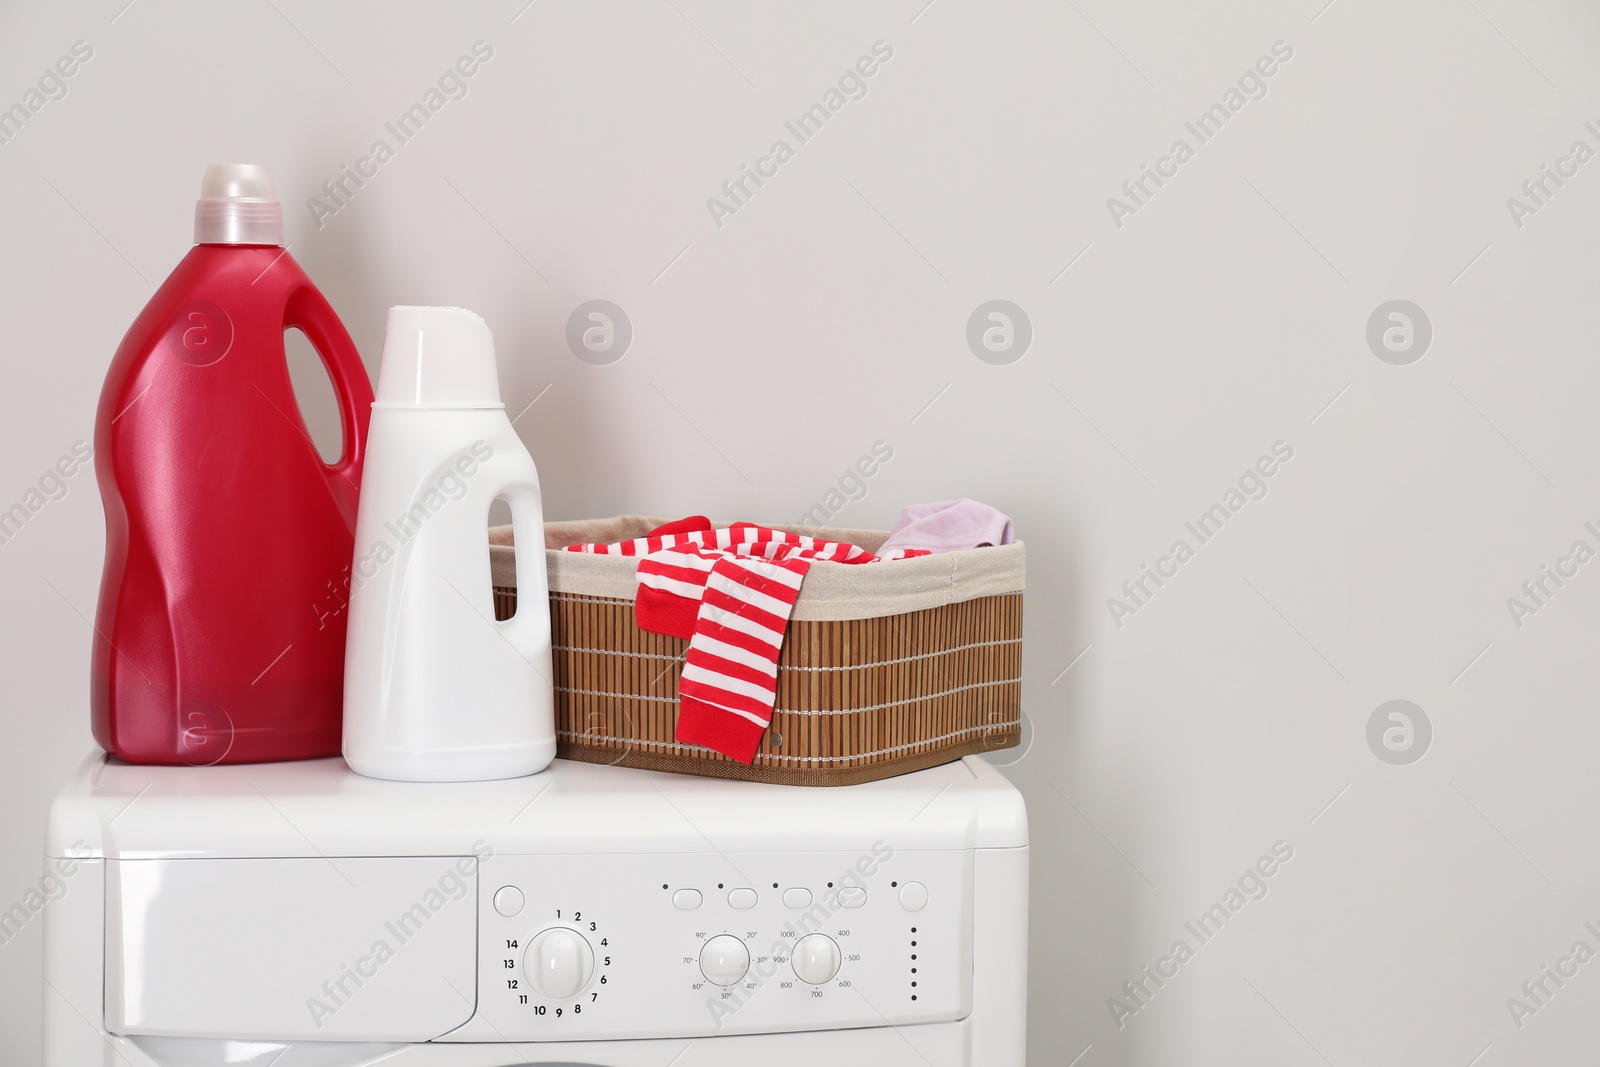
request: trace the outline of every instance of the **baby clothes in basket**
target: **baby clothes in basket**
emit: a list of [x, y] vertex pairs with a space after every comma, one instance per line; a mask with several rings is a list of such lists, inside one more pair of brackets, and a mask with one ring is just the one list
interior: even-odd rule
[[971, 548], [1009, 545], [1015, 541], [1013, 520], [993, 507], [970, 499], [962, 499], [905, 506], [889, 536], [879, 549], [880, 553], [899, 548], [918, 548], [934, 552], [945, 552]]

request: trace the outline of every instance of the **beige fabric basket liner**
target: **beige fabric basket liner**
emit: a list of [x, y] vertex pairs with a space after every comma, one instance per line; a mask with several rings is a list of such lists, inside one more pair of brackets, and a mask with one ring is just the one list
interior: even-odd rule
[[[790, 618], [821, 621], [874, 618], [905, 613], [983, 597], [1024, 591], [1025, 549], [1021, 541], [1010, 545], [955, 551], [867, 566], [818, 561], [809, 568]], [[613, 543], [640, 537], [671, 519], [633, 515], [597, 520], [546, 522], [546, 559], [550, 592], [634, 600], [637, 558], [561, 551], [565, 546], [589, 543]], [[886, 540], [888, 532], [774, 524], [772, 528], [855, 545], [872, 553]], [[511, 526], [499, 526], [490, 530], [492, 576], [495, 587], [510, 588], [516, 586]]]

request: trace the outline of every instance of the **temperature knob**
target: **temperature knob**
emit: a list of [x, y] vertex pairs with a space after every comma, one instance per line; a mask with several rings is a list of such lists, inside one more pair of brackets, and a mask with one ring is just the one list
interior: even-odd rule
[[840, 949], [833, 939], [823, 934], [812, 934], [800, 939], [793, 952], [792, 963], [794, 972], [798, 978], [811, 985], [821, 985], [831, 980], [839, 972], [841, 961]]
[[731, 986], [744, 977], [748, 969], [750, 961], [748, 950], [740, 939], [723, 933], [708, 940], [700, 953], [699, 962], [702, 973], [707, 980], [718, 986]]
[[583, 990], [591, 980], [594, 970], [593, 952], [587, 940], [576, 931], [563, 927], [552, 927], [536, 935], [529, 944], [524, 956], [523, 968], [528, 981], [541, 996], [553, 1000], [568, 999]]

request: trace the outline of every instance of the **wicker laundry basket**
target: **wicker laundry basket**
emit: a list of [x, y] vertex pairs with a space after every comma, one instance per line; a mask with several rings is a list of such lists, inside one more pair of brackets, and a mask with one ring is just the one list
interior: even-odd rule
[[[609, 543], [639, 537], [667, 520], [625, 515], [614, 519], [546, 524], [558, 756], [576, 760], [756, 781], [802, 785], [842, 785], [874, 780], [948, 762], [967, 754], [1015, 746], [1020, 742], [1022, 597], [1025, 555], [1023, 543], [863, 565], [814, 562], [803, 582], [782, 647], [773, 720], [750, 767], [704, 748], [674, 741], [678, 681], [688, 641], [639, 629], [634, 617], [635, 558], [559, 551], [568, 544]], [[510, 527], [496, 527], [490, 536], [497, 616], [506, 619], [517, 609]], [[777, 527], [875, 550], [887, 536], [883, 531]]]

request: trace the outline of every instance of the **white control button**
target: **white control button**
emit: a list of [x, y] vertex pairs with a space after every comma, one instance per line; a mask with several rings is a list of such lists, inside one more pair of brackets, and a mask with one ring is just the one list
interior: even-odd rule
[[506, 886], [499, 889], [493, 897], [493, 904], [496, 911], [502, 916], [511, 917], [519, 914], [523, 907], [525, 902], [524, 894], [514, 886]]
[[702, 904], [702, 896], [699, 891], [691, 889], [680, 889], [674, 893], [672, 900], [675, 907], [680, 910], [690, 910], [697, 909]]
[[589, 943], [577, 932], [562, 926], [542, 931], [530, 942], [523, 961], [523, 969], [530, 983], [543, 997], [553, 1000], [565, 1000], [582, 991], [594, 973], [594, 957]]
[[929, 896], [926, 886], [919, 882], [912, 881], [906, 883], [901, 887], [899, 897], [902, 907], [909, 911], [915, 912], [923, 909], [928, 902]]
[[793, 909], [802, 909], [811, 905], [812, 895], [808, 889], [802, 888], [788, 888], [783, 895], [783, 904], [787, 907]]
[[702, 949], [699, 959], [700, 969], [707, 980], [718, 986], [730, 986], [742, 979], [748, 970], [750, 959], [746, 946], [740, 939], [731, 935], [723, 934], [711, 938]]
[[839, 971], [841, 960], [840, 949], [834, 940], [824, 934], [811, 934], [801, 939], [794, 949], [792, 960], [793, 969], [797, 977], [810, 985], [819, 985], [830, 981]]
[[757, 893], [753, 889], [745, 888], [737, 888], [728, 893], [728, 902], [731, 907], [743, 910], [755, 907], [758, 899]]
[[855, 887], [846, 887], [839, 890], [838, 899], [843, 908], [860, 908], [866, 903], [867, 895], [865, 888]]

